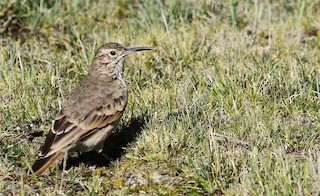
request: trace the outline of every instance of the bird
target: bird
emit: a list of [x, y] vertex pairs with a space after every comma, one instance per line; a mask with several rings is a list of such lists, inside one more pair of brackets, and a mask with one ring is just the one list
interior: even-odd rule
[[140, 47], [128, 48], [116, 42], [111, 42], [103, 45], [97, 49], [87, 75], [71, 93], [69, 97], [65, 102], [53, 121], [44, 143], [40, 149], [35, 161], [32, 166], [32, 170], [34, 174], [41, 175], [59, 158], [63, 155], [69, 152], [86, 152], [94, 150], [98, 152], [103, 150], [104, 142], [116, 127], [127, 105], [128, 93], [128, 89], [125, 81], [123, 77], [124, 62], [128, 55], [140, 51], [152, 50], [154, 48], [146, 47]]

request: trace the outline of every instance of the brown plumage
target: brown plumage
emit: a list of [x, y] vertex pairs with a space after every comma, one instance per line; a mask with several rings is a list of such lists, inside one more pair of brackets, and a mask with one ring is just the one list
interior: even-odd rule
[[93, 150], [100, 152], [103, 147], [105, 139], [109, 136], [117, 125], [125, 109], [127, 102], [127, 87], [122, 75], [124, 60], [131, 53], [146, 50], [151, 50], [151, 48], [144, 47], [132, 48], [127, 48], [117, 43], [107, 43], [98, 49], [93, 60], [91, 67], [87, 76], [71, 94], [57, 115], [53, 122], [40, 153], [32, 166], [33, 173], [42, 174], [50, 165], [67, 151], [76, 151], [83, 152]]

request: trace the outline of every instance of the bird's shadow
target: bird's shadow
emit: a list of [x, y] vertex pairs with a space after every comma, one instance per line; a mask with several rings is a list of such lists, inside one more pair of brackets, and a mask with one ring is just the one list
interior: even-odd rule
[[[128, 123], [119, 128], [116, 132], [112, 134], [105, 140], [105, 144], [102, 152], [100, 153], [95, 151], [91, 151], [84, 153], [78, 155], [80, 156], [74, 156], [67, 159], [66, 169], [76, 166], [79, 166], [81, 162], [89, 166], [95, 166], [99, 167], [108, 166], [110, 162], [119, 158], [124, 154], [127, 146], [134, 141], [137, 136], [142, 132], [143, 128], [149, 119], [148, 115], [143, 115], [141, 116], [132, 118]], [[62, 163], [59, 168], [62, 169]]]

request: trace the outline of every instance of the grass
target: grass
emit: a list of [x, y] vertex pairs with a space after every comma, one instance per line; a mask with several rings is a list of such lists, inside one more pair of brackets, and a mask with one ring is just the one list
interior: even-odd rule
[[[319, 2], [311, 0], [248, 1], [163, 1], [121, 0], [116, 3], [101, 1], [74, 1], [68, 4], [58, 1], [4, 0], [0, 5], [0, 104], [0, 192], [6, 195], [56, 195], [60, 194], [71, 195], [212, 195], [319, 195], [320, 185], [320, 85], [319, 81], [320, 67], [319, 51], [320, 47], [320, 6]], [[71, 155], [67, 172], [61, 171], [61, 161], [43, 176], [30, 176], [26, 175], [53, 119], [70, 92], [86, 74], [97, 46], [110, 41], [116, 41], [128, 46], [151, 46], [157, 50], [132, 56], [126, 61], [125, 77], [130, 88], [128, 105], [117, 132], [107, 141], [105, 152], [112, 157], [112, 161], [103, 160], [100, 154]]]

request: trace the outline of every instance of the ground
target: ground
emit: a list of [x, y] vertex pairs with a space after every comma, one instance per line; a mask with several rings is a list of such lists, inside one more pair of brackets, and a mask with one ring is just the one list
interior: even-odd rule
[[[320, 185], [320, 44], [320, 2], [313, 0], [283, 0], [275, 1], [263, 0], [243, 1], [231, 0], [227, 1], [203, 0], [169, 1], [123, 0], [112, 2], [100, 0], [78, 0], [68, 4], [61, 1], [37, 0], [5, 0], [0, 2], [0, 191], [5, 195], [76, 195], [222, 195], [319, 195]], [[62, 159], [42, 176], [27, 175], [52, 121], [71, 91], [86, 75], [96, 49], [108, 41], [116, 41], [129, 47], [146, 46], [156, 48], [151, 52], [140, 53], [129, 57], [126, 62], [124, 75], [129, 87], [129, 103], [117, 130], [107, 141], [104, 152], [108, 159], [98, 153], [72, 154], [68, 158], [66, 171], [62, 171]]]

